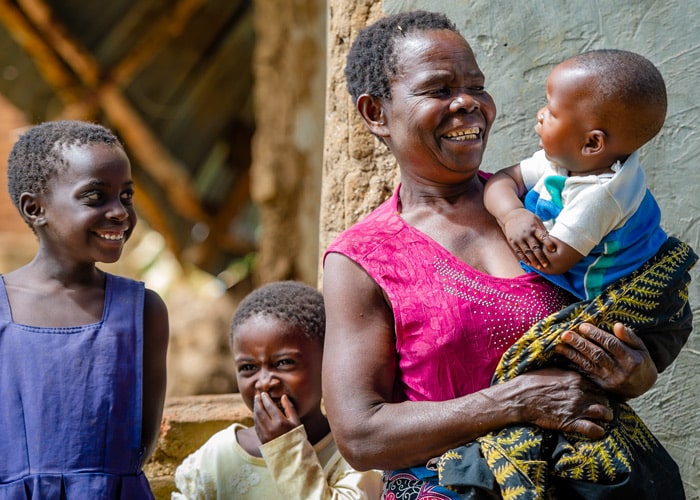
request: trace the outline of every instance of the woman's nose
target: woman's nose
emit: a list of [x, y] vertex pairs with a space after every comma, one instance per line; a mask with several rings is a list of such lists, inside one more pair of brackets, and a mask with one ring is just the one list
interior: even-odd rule
[[463, 110], [468, 112], [472, 112], [480, 107], [479, 101], [469, 94], [465, 92], [459, 92], [453, 99], [450, 105], [450, 112], [457, 112]]

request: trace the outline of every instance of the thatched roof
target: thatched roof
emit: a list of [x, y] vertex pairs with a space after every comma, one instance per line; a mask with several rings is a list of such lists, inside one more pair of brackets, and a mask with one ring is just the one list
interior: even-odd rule
[[255, 248], [249, 191], [250, 140], [254, 131], [251, 62], [254, 42], [251, 1], [227, 0], [113, 0], [105, 3], [79, 0], [20, 0], [0, 2], [0, 92], [24, 112], [32, 122], [68, 118], [98, 121], [115, 130], [127, 147], [137, 188], [137, 207], [142, 218], [162, 234], [175, 254], [215, 273], [232, 258], [243, 256]]

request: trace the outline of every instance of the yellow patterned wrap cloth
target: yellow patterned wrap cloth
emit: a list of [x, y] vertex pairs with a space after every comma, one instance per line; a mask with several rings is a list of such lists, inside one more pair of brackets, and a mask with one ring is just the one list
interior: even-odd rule
[[[612, 402], [614, 420], [605, 424], [606, 434], [601, 440], [591, 440], [571, 433], [548, 431], [532, 426], [512, 426], [481, 437], [473, 442], [446, 452], [437, 461], [440, 484], [462, 494], [462, 498], [499, 498], [514, 500], [633, 498], [637, 500], [662, 498], [683, 500], [685, 496], [677, 465], [656, 438], [628, 404], [621, 402]], [[599, 296], [592, 300], [577, 303], [544, 319], [535, 325], [504, 354], [493, 377], [492, 384], [505, 382], [525, 372], [546, 367], [567, 367], [566, 361], [554, 351], [562, 333], [586, 322], [611, 332], [614, 323], [621, 322], [639, 333], [660, 326], [662, 331], [677, 321], [689, 321], [688, 290], [690, 279], [689, 271], [698, 258], [689, 245], [675, 238], [669, 238], [656, 256], [635, 272], [610, 286]]]

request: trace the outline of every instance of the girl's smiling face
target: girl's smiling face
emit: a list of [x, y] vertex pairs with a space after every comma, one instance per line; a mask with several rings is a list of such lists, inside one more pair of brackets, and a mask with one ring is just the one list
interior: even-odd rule
[[282, 395], [286, 394], [294, 406], [299, 417], [304, 423], [305, 417], [314, 416], [321, 412], [321, 368], [323, 345], [320, 339], [310, 339], [294, 327], [275, 317], [263, 314], [258, 314], [248, 318], [234, 330], [232, 349], [235, 363], [239, 391], [245, 404], [252, 410], [254, 396], [266, 391], [279, 408]]
[[102, 144], [88, 144], [77, 146], [66, 147], [62, 153], [67, 165], [52, 175], [47, 192], [38, 196], [42, 211], [42, 216], [35, 228], [40, 237], [42, 247], [49, 250], [60, 259], [87, 263], [102, 262], [114, 262], [118, 260], [125, 244], [137, 222], [137, 218], [133, 204], [133, 185], [129, 161], [123, 149], [118, 146]]

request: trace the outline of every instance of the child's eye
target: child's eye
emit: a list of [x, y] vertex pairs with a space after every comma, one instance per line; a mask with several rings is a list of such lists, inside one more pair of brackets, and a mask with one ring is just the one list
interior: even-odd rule
[[103, 198], [102, 193], [97, 191], [92, 191], [83, 194], [82, 197], [87, 200], [91, 202], [98, 202], [102, 200]]
[[277, 366], [288, 369], [296, 365], [296, 361], [292, 359], [284, 358], [286, 359], [282, 359], [277, 362]]
[[239, 366], [238, 365], [237, 371], [240, 373], [250, 373], [254, 372], [258, 369], [255, 365], [251, 364], [244, 364]]
[[133, 202], [133, 198], [134, 194], [133, 190], [129, 190], [122, 193], [121, 194], [121, 200], [123, 204], [127, 205], [131, 205]]

